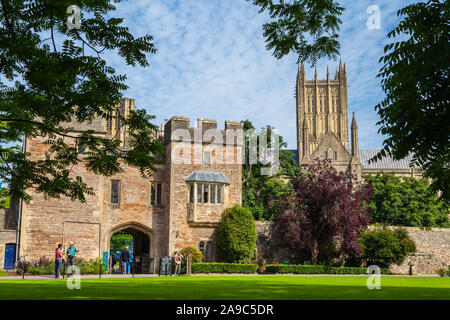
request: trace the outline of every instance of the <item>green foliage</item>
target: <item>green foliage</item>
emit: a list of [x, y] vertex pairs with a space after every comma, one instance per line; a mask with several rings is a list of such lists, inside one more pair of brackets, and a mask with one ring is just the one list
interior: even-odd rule
[[450, 212], [448, 205], [443, 202], [438, 200], [438, 196], [434, 191], [430, 189], [428, 179], [401, 178], [391, 174], [377, 174], [376, 176], [370, 175], [364, 176], [365, 181], [373, 186], [373, 194], [369, 202], [371, 223], [382, 223], [399, 226], [428, 227], [449, 227], [449, 220], [448, 216]]
[[2, 270], [0, 270], [0, 276], [9, 276]]
[[10, 208], [9, 207], [10, 204], [9, 189], [2, 187], [0, 190], [0, 209]]
[[445, 277], [447, 273], [447, 270], [443, 269], [445, 268], [440, 268], [435, 272], [441, 277]]
[[202, 261], [202, 252], [192, 246], [189, 246], [184, 248], [179, 252], [181, 253], [183, 257], [182, 264], [185, 265], [187, 260], [188, 255], [191, 254], [192, 258], [192, 263], [198, 263]]
[[235, 204], [232, 208], [227, 208], [222, 214], [222, 218], [217, 230], [217, 247], [221, 255], [225, 262], [235, 262], [242, 263], [249, 262], [253, 256], [256, 245], [256, 229], [253, 216], [250, 210]]
[[[270, 175], [263, 175], [261, 169], [269, 167], [269, 165], [260, 163], [252, 164], [246, 158], [246, 162], [243, 166], [242, 175], [242, 191], [243, 207], [249, 208], [252, 212], [255, 220], [265, 220], [270, 221], [278, 211], [278, 205], [276, 200], [282, 199], [292, 190], [292, 186], [288, 183], [284, 183], [281, 179], [285, 178], [289, 179], [297, 177], [301, 171], [294, 159], [294, 154], [286, 150], [281, 150], [279, 154], [279, 171]], [[241, 121], [244, 131], [255, 130], [252, 124], [249, 120]], [[272, 126], [268, 126], [264, 129], [267, 133], [268, 148], [271, 148]], [[249, 142], [250, 138], [247, 134], [245, 138], [246, 155], [249, 155]], [[288, 146], [280, 135], [279, 145], [281, 148]], [[260, 143], [258, 134], [257, 146]], [[259, 159], [259, 149], [257, 155]]]
[[266, 46], [268, 50], [273, 49], [273, 54], [278, 60], [291, 52], [295, 52], [299, 61], [309, 61], [314, 64], [322, 57], [335, 58], [339, 52], [340, 46], [338, 40], [338, 35], [339, 27], [342, 22], [339, 18], [344, 10], [344, 8], [339, 6], [339, 3], [333, 0], [326, 0], [322, 1], [312, 0], [277, 1], [271, 0], [251, 0], [254, 5], [260, 7], [259, 13], [267, 12], [273, 21], [263, 25], [264, 35], [266, 42]]
[[[9, 184], [12, 197], [19, 197], [28, 202], [32, 199], [26, 190], [32, 187], [35, 191], [50, 197], [66, 196], [74, 200], [85, 201], [85, 195], [93, 195], [93, 189], [86, 184], [81, 177], [73, 174], [72, 168], [83, 161], [89, 171], [101, 175], [110, 176], [121, 172], [121, 163], [138, 167], [142, 176], [147, 179], [154, 171], [160, 161], [155, 158], [165, 151], [161, 138], [155, 138], [157, 127], [149, 122], [155, 117], [147, 114], [145, 110], [131, 111], [128, 117], [112, 113], [127, 88], [125, 75], [119, 75], [106, 61], [115, 52], [129, 66], [149, 67], [147, 56], [156, 52], [151, 34], [136, 38], [123, 23], [123, 18], [112, 16], [120, 0], [107, 0], [97, 1], [81, 0], [76, 3], [81, 9], [81, 29], [69, 29], [66, 23], [69, 15], [66, 10], [73, 2], [66, 0], [57, 1], [51, 0], [7, 0], [0, 3], [0, 107], [0, 180]], [[73, 125], [81, 122], [89, 124], [96, 119], [108, 120], [112, 118], [120, 121], [122, 127], [126, 127], [130, 139], [128, 148], [122, 148], [120, 139], [110, 136], [98, 135], [92, 130], [74, 131]], [[43, 139], [48, 149], [40, 159], [32, 159], [19, 148], [9, 146], [23, 140], [23, 136]], [[80, 144], [87, 147], [85, 155], [79, 155], [77, 148]]]
[[[288, 273], [299, 274], [367, 274], [367, 268], [347, 267], [334, 267], [319, 265], [297, 265], [275, 264], [270, 265], [266, 265], [266, 271], [272, 273], [279, 273], [284, 274]], [[389, 269], [381, 269], [381, 274], [389, 274]]]
[[359, 243], [364, 251], [362, 258], [367, 261], [367, 265], [376, 265], [381, 268], [388, 267], [393, 264], [401, 265], [407, 256], [415, 252], [416, 248], [414, 241], [410, 238], [405, 229], [399, 229], [392, 230], [385, 228], [377, 228], [365, 231], [358, 240]]
[[383, 149], [375, 158], [379, 158], [389, 153], [396, 159], [401, 159], [413, 153], [413, 162], [423, 168], [425, 176], [432, 179], [431, 186], [435, 192], [442, 190], [441, 198], [450, 203], [450, 168], [449, 164], [450, 144], [450, 129], [449, 122], [450, 116], [449, 99], [450, 77], [450, 50], [448, 50], [450, 27], [449, 21], [450, 17], [449, 1], [430, 0], [428, 1], [411, 4], [398, 11], [397, 15], [404, 17], [395, 28], [387, 35], [392, 41], [384, 47], [384, 55], [379, 61], [384, 64], [377, 76], [381, 78], [382, 88], [386, 96], [382, 102], [375, 107], [381, 119], [377, 124], [381, 127], [379, 132], [387, 136], [383, 144]]
[[111, 251], [114, 252], [118, 251], [122, 251], [124, 250], [126, 246], [130, 246], [133, 239], [133, 236], [129, 234], [122, 232], [117, 232], [111, 236], [110, 245]]
[[228, 263], [193, 263], [192, 268], [192, 273], [233, 273], [252, 274], [257, 272], [258, 265], [254, 264], [250, 264]]

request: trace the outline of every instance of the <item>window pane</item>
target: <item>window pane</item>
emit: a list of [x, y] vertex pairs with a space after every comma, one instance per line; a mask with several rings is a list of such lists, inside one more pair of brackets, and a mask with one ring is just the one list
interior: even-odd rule
[[194, 184], [190, 184], [190, 198], [189, 202], [192, 203], [194, 203]]
[[211, 201], [209, 202], [214, 203], [215, 203], [216, 187], [216, 185], [211, 185], [211, 195], [210, 197]]
[[111, 203], [114, 204], [118, 204], [119, 202], [119, 182], [117, 181], [112, 181], [111, 184]]
[[202, 201], [202, 184], [197, 184], [197, 203], [201, 203]]
[[205, 184], [204, 187], [204, 189], [203, 202], [206, 203], [209, 201], [209, 185]]
[[162, 201], [161, 203], [162, 189], [162, 185], [163, 184], [159, 183], [157, 185], [157, 205], [161, 205]]
[[335, 150], [334, 155], [334, 160], [337, 160], [337, 153]]
[[217, 203], [222, 203], [222, 187], [221, 185], [217, 185]]
[[204, 154], [204, 164], [205, 166], [209, 166], [211, 161], [211, 155], [209, 151], [205, 151]]
[[205, 248], [205, 244], [202, 240], [199, 244], [199, 249], [202, 253], [202, 258], [203, 262], [204, 260], [205, 254], [204, 256]]
[[156, 191], [156, 187], [154, 183], [152, 183], [151, 186], [151, 205], [155, 205]]

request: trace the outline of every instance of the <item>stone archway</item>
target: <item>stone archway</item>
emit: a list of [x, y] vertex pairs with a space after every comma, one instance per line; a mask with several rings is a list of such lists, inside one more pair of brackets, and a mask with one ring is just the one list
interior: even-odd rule
[[135, 272], [138, 273], [154, 273], [155, 267], [155, 263], [154, 259], [155, 255], [155, 247], [154, 234], [152, 229], [142, 224], [135, 222], [127, 222], [114, 227], [110, 230], [108, 238], [108, 252], [110, 252], [111, 237], [118, 232], [123, 232], [129, 234], [133, 236], [133, 256], [137, 258]]

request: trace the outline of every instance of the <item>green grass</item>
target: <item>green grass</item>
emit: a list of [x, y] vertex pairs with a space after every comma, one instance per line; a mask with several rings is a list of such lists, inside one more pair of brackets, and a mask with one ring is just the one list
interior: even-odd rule
[[9, 276], [2, 270], [0, 270], [0, 276]]
[[289, 300], [306, 299], [444, 299], [450, 299], [450, 278], [426, 277], [381, 277], [381, 290], [369, 290], [366, 286], [367, 277], [323, 277], [267, 276], [253, 277], [231, 276], [175, 277], [141, 278], [87, 279], [81, 279], [81, 290], [71, 290], [67, 289], [65, 280], [0, 280], [0, 299], [171, 299], [176, 300], [251, 299], [266, 299], [270, 300], [285, 299]]

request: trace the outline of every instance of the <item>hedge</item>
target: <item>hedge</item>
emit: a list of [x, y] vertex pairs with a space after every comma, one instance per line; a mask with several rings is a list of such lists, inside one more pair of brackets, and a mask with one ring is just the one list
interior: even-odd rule
[[[265, 268], [267, 272], [272, 273], [279, 273], [308, 274], [367, 274], [367, 268], [353, 267], [334, 267], [319, 265], [289, 265], [273, 264], [271, 265], [266, 265]], [[382, 274], [389, 274], [389, 269], [385, 268], [380, 270]]]
[[228, 263], [192, 263], [192, 273], [236, 273], [249, 274], [256, 273], [258, 268], [258, 264], [250, 264]]

